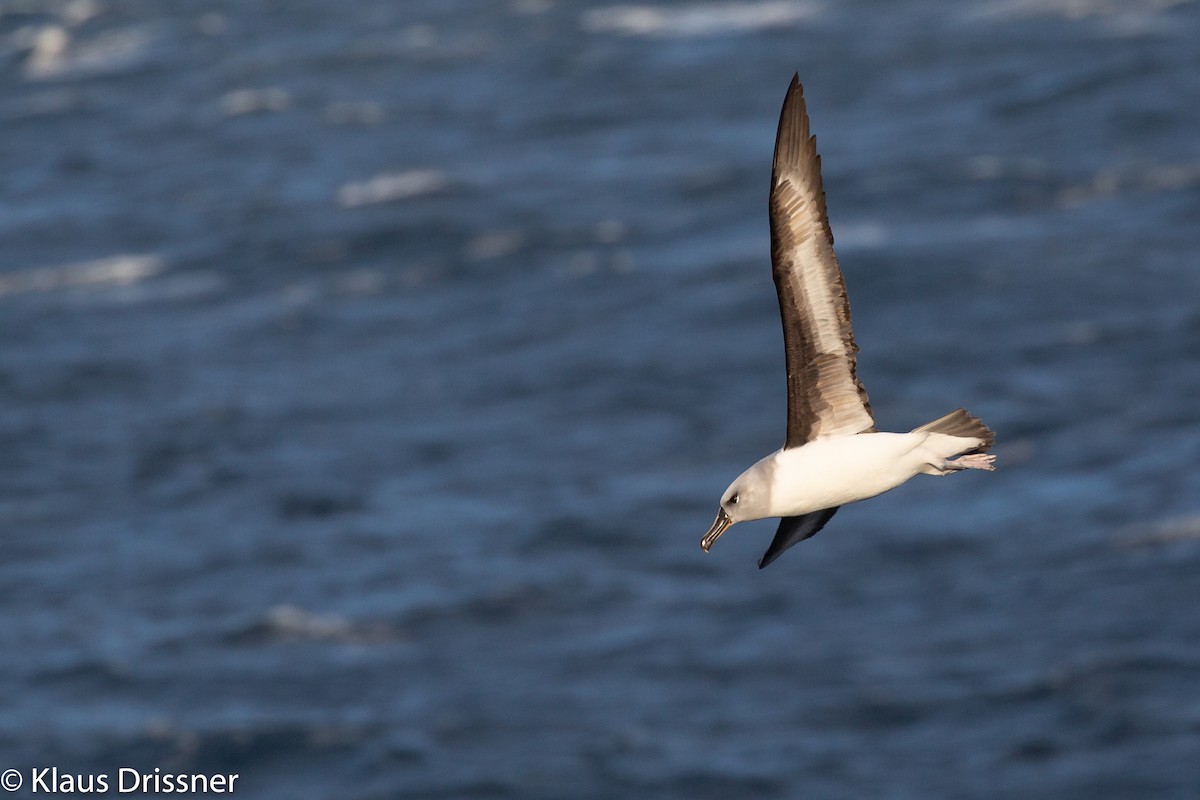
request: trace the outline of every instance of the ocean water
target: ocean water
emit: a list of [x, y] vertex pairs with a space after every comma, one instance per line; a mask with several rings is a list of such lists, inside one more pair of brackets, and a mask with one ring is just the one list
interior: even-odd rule
[[[0, 690], [0, 769], [17, 769], [29, 793], [32, 769], [116, 777], [117, 769], [239, 776], [235, 795], [256, 798], [1192, 798], [1200, 795], [1200, 5], [1166, 0], [564, 2], [557, 0], [276, 3], [17, 0], [0, 5]], [[698, 549], [726, 483], [784, 437], [783, 356], [769, 262], [766, 199], [772, 141], [782, 96], [795, 71], [804, 82], [861, 350], [859, 365], [881, 427], [903, 431], [964, 405], [998, 431], [999, 472], [923, 479], [839, 513], [826, 530], [759, 572], [773, 522], [738, 525], [707, 556]]]

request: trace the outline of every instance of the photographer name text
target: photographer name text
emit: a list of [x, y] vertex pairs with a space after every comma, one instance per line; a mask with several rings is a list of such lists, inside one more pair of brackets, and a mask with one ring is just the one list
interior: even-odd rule
[[27, 770], [7, 769], [0, 777], [0, 788], [10, 792], [16, 791], [24, 785], [32, 794], [104, 794], [114, 791], [118, 793], [169, 794], [177, 793], [214, 794], [233, 794], [239, 774], [169, 773], [157, 768], [147, 772], [128, 767], [121, 767], [114, 773], [78, 773], [63, 771], [55, 767], [35, 767]]

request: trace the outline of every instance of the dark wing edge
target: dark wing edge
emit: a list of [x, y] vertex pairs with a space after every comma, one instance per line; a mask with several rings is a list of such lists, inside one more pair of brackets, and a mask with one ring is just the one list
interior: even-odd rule
[[797, 543], [813, 536], [821, 530], [837, 511], [839, 506], [798, 516], [781, 518], [779, 526], [772, 542], [758, 563], [759, 569], [763, 569], [774, 561], [785, 551]]
[[855, 355], [858, 351], [852, 331], [849, 301], [840, 267], [833, 249], [833, 236], [828, 220], [815, 137], [811, 135], [803, 92], [797, 73], [793, 78], [781, 112], [773, 164], [770, 209], [773, 272], [783, 325], [788, 379], [788, 424], [785, 448], [797, 447], [822, 434], [853, 434], [876, 429], [866, 391], [857, 376]]

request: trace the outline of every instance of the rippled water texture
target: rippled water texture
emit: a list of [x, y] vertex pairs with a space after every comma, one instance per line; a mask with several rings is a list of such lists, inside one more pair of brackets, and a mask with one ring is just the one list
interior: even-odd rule
[[[17, 0], [0, 5], [0, 623], [0, 767], [240, 773], [237, 795], [258, 798], [1194, 798], [1200, 790], [1200, 224], [1200, 6], [1164, 0], [610, 2], [435, 0], [276, 3]], [[793, 71], [801, 73], [824, 160], [830, 214], [856, 317], [861, 369], [881, 427], [904, 431], [963, 404], [999, 432], [1000, 472], [918, 479], [892, 494], [842, 510], [824, 532], [758, 572], [773, 523], [738, 525], [706, 557], [698, 546], [728, 480], [783, 440], [783, 360], [768, 259], [766, 192], [778, 108]]]

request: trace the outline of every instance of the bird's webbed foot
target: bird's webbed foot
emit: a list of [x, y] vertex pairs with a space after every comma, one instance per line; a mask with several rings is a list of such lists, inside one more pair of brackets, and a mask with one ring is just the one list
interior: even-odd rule
[[996, 455], [988, 453], [976, 453], [962, 456], [956, 459], [946, 461], [942, 469], [949, 471], [954, 471], [966, 469], [976, 469], [988, 471], [994, 471]]

